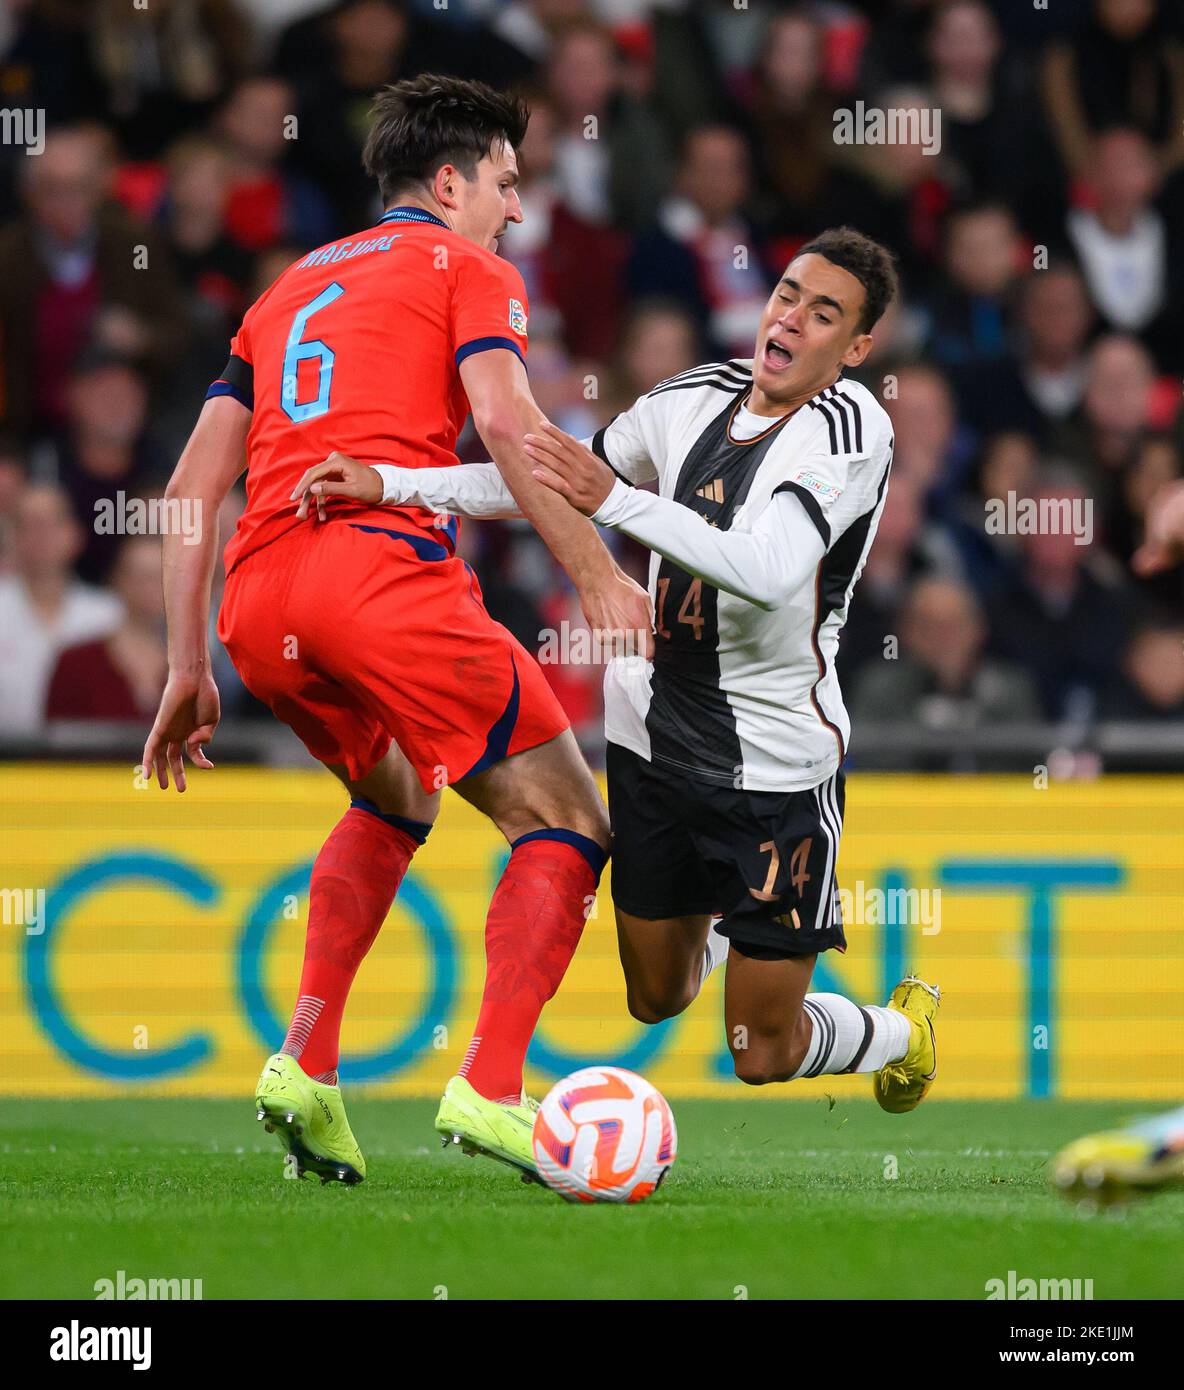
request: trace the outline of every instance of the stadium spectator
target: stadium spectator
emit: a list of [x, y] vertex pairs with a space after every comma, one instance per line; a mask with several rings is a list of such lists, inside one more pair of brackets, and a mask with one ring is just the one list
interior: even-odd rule
[[725, 127], [704, 127], [690, 132], [685, 142], [671, 195], [661, 203], [654, 228], [639, 237], [627, 271], [629, 287], [637, 298], [667, 298], [686, 306], [696, 317], [715, 357], [749, 356], [757, 325], [769, 296], [771, 268], [766, 265], [761, 241], [745, 210], [751, 193], [747, 148], [739, 132]]
[[615, 229], [588, 221], [573, 211], [563, 200], [555, 167], [556, 111], [546, 95], [531, 99], [531, 120], [519, 155], [521, 179], [519, 190], [525, 217], [523, 223], [510, 225], [503, 240], [503, 253], [522, 273], [530, 303], [532, 344], [540, 333], [559, 332], [568, 350], [577, 355], [605, 359], [612, 355], [617, 341], [624, 304], [624, 267], [630, 240]]
[[1032, 499], [1038, 510], [1043, 502], [1056, 509], [1057, 522], [1042, 521], [1021, 538], [1023, 561], [1019, 575], [991, 606], [992, 653], [1024, 668], [1034, 680], [1045, 716], [1053, 720], [1086, 720], [1096, 713], [1098, 696], [1106, 687], [1121, 652], [1127, 625], [1126, 596], [1115, 577], [1100, 578], [1089, 562], [1097, 544], [1093, 501], [1072, 474], [1058, 476], [1050, 472], [1034, 489]]
[[895, 426], [893, 482], [902, 474], [909, 475], [928, 499], [930, 507], [940, 514], [961, 491], [973, 461], [973, 438], [959, 422], [954, 399], [944, 374], [932, 366], [920, 363], [906, 366], [889, 375], [895, 378], [892, 391], [885, 391], [884, 404]]
[[876, 537], [860, 580], [860, 604], [853, 604], [841, 634], [837, 665], [842, 680], [848, 683], [856, 672], [885, 658], [892, 649], [889, 639], [900, 639], [899, 615], [912, 585], [923, 576], [959, 577], [960, 560], [944, 528], [924, 518], [924, 491], [918, 480], [906, 472], [895, 476], [889, 486]]
[[1166, 224], [1152, 202], [1160, 180], [1151, 146], [1136, 130], [1113, 129], [1095, 140], [1090, 182], [1096, 205], [1072, 209], [1067, 219], [1067, 233], [1085, 273], [1092, 299], [1106, 325], [1115, 330], [1142, 334], [1167, 366], [1180, 361], [1179, 320], [1170, 308], [1180, 300], [1178, 274], [1169, 260]]
[[190, 328], [186, 350], [159, 394], [153, 420], [154, 431], [175, 456], [182, 447], [192, 425], [195, 404], [226, 363], [228, 344], [249, 304], [255, 257], [230, 238], [226, 228], [226, 212], [231, 183], [231, 159], [222, 143], [201, 135], [186, 136], [171, 148], [166, 156], [167, 182], [157, 215], [158, 225], [167, 240], [184, 298], [186, 318]]
[[[646, 0], [625, 0], [629, 5], [639, 4], [644, 11], [629, 26], [630, 34], [640, 34], [649, 52], [649, 96], [670, 138], [676, 145], [692, 127], [737, 120], [740, 104], [728, 79], [737, 76], [741, 78], [750, 47], [755, 48], [768, 17], [767, 5], [751, 2], [748, 9], [721, 13], [721, 7], [706, 5], [654, 5]], [[715, 40], [713, 29], [718, 24], [735, 43], [723, 44]], [[607, 0], [597, 8], [608, 23], [616, 22], [605, 12], [618, 1]]]
[[31, 484], [22, 490], [14, 511], [13, 572], [0, 576], [0, 735], [34, 735], [42, 729], [47, 687], [58, 653], [66, 647], [110, 633], [120, 620], [121, 605], [115, 595], [80, 582], [73, 571], [84, 539], [65, 490], [55, 485]]
[[982, 454], [975, 505], [980, 508], [987, 498], [1006, 498], [1010, 492], [1021, 498], [1032, 496], [1039, 469], [1039, 453], [1031, 437], [1021, 432], [1005, 432], [992, 436], [985, 444]]
[[169, 0], [163, 4], [136, 6], [121, 0], [95, 0], [90, 28], [91, 54], [103, 95], [104, 112], [125, 152], [134, 159], [153, 158], [178, 134], [207, 115], [235, 75], [241, 71], [249, 49], [249, 33], [234, 0]]
[[294, 144], [293, 157], [299, 168], [326, 192], [342, 224], [353, 229], [376, 219], [379, 212], [372, 183], [360, 165], [365, 113], [376, 89], [431, 65], [426, 60], [433, 46], [418, 49], [415, 24], [405, 6], [377, 0], [356, 0], [297, 23], [281, 38], [276, 57], [277, 71], [291, 81], [298, 95], [299, 138]]
[[1019, 330], [1018, 369], [1019, 383], [1031, 407], [1033, 421], [1039, 429], [1051, 421], [1066, 420], [1080, 404], [1084, 393], [1086, 373], [1086, 346], [1093, 320], [1093, 310], [1081, 276], [1073, 267], [1063, 263], [1030, 272], [1019, 288], [1017, 326]]
[[983, 196], [1000, 196], [1015, 186], [1017, 150], [1013, 124], [1016, 112], [999, 100], [997, 67], [1002, 53], [998, 23], [982, 0], [952, 0], [935, 11], [925, 46], [930, 68], [928, 81], [936, 107], [942, 112], [942, 142], [946, 156], [956, 167], [960, 189]]
[[557, 114], [555, 173], [559, 192], [566, 206], [587, 222], [615, 225], [628, 233], [648, 225], [667, 185], [669, 173], [668, 145], [658, 122], [648, 108], [623, 92], [618, 51], [608, 30], [585, 19], [565, 27], [556, 38], [546, 69], [545, 88]]
[[[896, 253], [905, 290], [911, 298], [927, 291], [941, 256], [943, 223], [952, 201], [953, 172], [941, 152], [919, 138], [879, 144], [860, 143], [835, 147], [835, 169], [829, 187], [841, 195], [829, 198], [824, 210], [830, 222], [849, 222], [892, 247]], [[898, 112], [900, 120], [910, 123], [909, 129], [921, 130], [920, 123], [933, 108], [932, 95], [920, 87], [896, 87], [886, 90], [880, 98], [883, 108]], [[849, 168], [859, 177], [844, 184], [839, 179], [839, 168]], [[804, 220], [819, 214], [808, 210], [800, 214]]]
[[314, 246], [329, 241], [336, 229], [328, 200], [308, 178], [286, 167], [286, 154], [294, 147], [300, 127], [297, 122], [295, 93], [279, 78], [255, 76], [244, 79], [235, 88], [218, 116], [217, 130], [225, 141], [230, 162], [230, 181], [225, 210], [226, 229], [231, 239], [247, 251], [259, 251], [287, 241]]
[[1039, 454], [1032, 436], [1018, 431], [1002, 431], [990, 437], [981, 449], [977, 470], [977, 485], [953, 500], [945, 521], [960, 557], [965, 577], [981, 600], [990, 600], [1013, 581], [1022, 557], [1019, 538], [985, 524], [993, 509], [1014, 499], [1018, 502], [1031, 497], [1040, 471]]
[[1073, 40], [1053, 42], [1046, 51], [1044, 67], [1044, 97], [1063, 161], [1074, 177], [1088, 177], [1091, 171], [1091, 136], [1113, 125], [1134, 126], [1153, 144], [1159, 166], [1167, 172], [1184, 161], [1184, 59], [1178, 39], [1169, 32], [1165, 20], [1167, 5], [1158, 0], [1094, 0], [1091, 20]]
[[[795, 9], [771, 17], [745, 96], [763, 192], [778, 200], [780, 223], [801, 222], [800, 212], [818, 204], [831, 180], [834, 166], [834, 95], [825, 88], [823, 68], [824, 29], [820, 19], [808, 11]], [[802, 225], [803, 234], [814, 228]]]
[[954, 209], [947, 220], [944, 235], [943, 273], [929, 299], [930, 326], [926, 349], [947, 371], [961, 407], [973, 427], [984, 428], [992, 419], [990, 391], [983, 386], [983, 367], [997, 368], [1010, 360], [1008, 309], [1009, 293], [1018, 273], [1019, 237], [1012, 212], [1002, 204], [984, 203]]
[[252, 267], [252, 255], [232, 240], [227, 231], [227, 213], [234, 183], [234, 157], [223, 144], [202, 136], [187, 136], [170, 149], [167, 156], [167, 186], [158, 219], [167, 238], [177, 276], [186, 295], [186, 314], [192, 325], [217, 334], [223, 349], [242, 315]]
[[[98, 112], [102, 100], [89, 59], [85, 30], [79, 14], [25, 1], [7, 4], [0, 12], [0, 87], [7, 103], [19, 103], [23, 109], [42, 113], [49, 129], [90, 118]], [[33, 144], [6, 141], [0, 143], [0, 219], [16, 213], [19, 177]]]
[[704, 352], [694, 317], [680, 300], [641, 300], [635, 304], [624, 326], [617, 362], [609, 377], [609, 385], [605, 400], [605, 423], [619, 412], [629, 409], [637, 399], [659, 383], [690, 369], [704, 360]]
[[940, 111], [943, 163], [950, 186], [961, 198], [999, 199], [1012, 208], [1019, 224], [1043, 242], [1055, 236], [1064, 217], [1064, 186], [1059, 174], [1057, 156], [1031, 76], [1030, 65], [1021, 49], [1007, 50], [1001, 29], [1008, 16], [981, 0], [948, 0], [934, 7], [925, 47], [929, 66], [927, 77], [934, 106]]
[[484, 27], [472, 32], [453, 24], [437, 22], [415, 12], [402, 0], [343, 0], [326, 11], [298, 20], [281, 37], [274, 56], [274, 71], [292, 84], [298, 96], [299, 138], [293, 142], [293, 161], [329, 197], [341, 227], [354, 230], [377, 217], [381, 211], [373, 182], [361, 167], [360, 158], [367, 114], [377, 88], [428, 70], [487, 80], [499, 87], [531, 77], [534, 67]]
[[867, 664], [855, 685], [852, 698], [852, 717], [870, 723], [888, 722], [938, 730], [966, 730], [1039, 720], [1040, 710], [1032, 683], [1021, 667], [985, 656], [988, 625], [971, 589], [945, 578], [922, 578], [911, 588], [902, 610], [899, 658]]
[[[913, 279], [915, 258], [931, 252], [924, 225], [946, 201], [934, 158], [925, 154], [920, 141], [876, 145], [836, 143], [836, 122], [841, 112], [850, 115], [850, 96], [845, 104], [827, 82], [828, 28], [812, 10], [795, 9], [772, 17], [745, 95], [746, 126], [756, 172], [756, 211], [773, 242], [772, 259], [787, 264], [805, 240], [834, 225], [852, 225], [896, 249], [907, 286]], [[909, 91], [883, 98], [885, 104], [919, 112], [932, 104], [924, 93]]]
[[110, 163], [108, 139], [99, 127], [75, 127], [48, 135], [43, 153], [25, 164], [23, 187], [26, 213], [0, 230], [0, 334], [3, 340], [4, 424], [25, 435], [56, 426], [63, 419], [67, 378], [76, 357], [92, 341], [150, 363], [156, 380], [166, 375], [185, 342], [184, 308], [165, 250], [156, 235], [107, 198]]
[[1054, 432], [1054, 453], [1072, 460], [1089, 493], [1099, 500], [1105, 516], [1113, 510], [1117, 486], [1122, 473], [1132, 464], [1149, 425], [1154, 366], [1148, 351], [1133, 337], [1109, 334], [1095, 341], [1087, 357], [1085, 392], [1080, 409]]
[[164, 635], [161, 547], [157, 538], [147, 536], [126, 539], [121, 546], [111, 574], [111, 589], [124, 607], [118, 626], [107, 636], [68, 647], [59, 654], [49, 685], [46, 700], [46, 720], [105, 721], [143, 721], [153, 716], [167, 677], [167, 653]]
[[1009, 355], [999, 361], [979, 364], [964, 380], [965, 412], [968, 420], [982, 430], [1006, 430], [1027, 432], [1047, 444], [1059, 426], [1072, 417], [1083, 399], [1086, 378], [1087, 344], [1095, 315], [1080, 272], [1068, 260], [1056, 260], [1046, 267], [1032, 270], [1016, 286]]
[[122, 541], [115, 531], [95, 525], [101, 505], [110, 506], [113, 515], [119, 512], [121, 499], [137, 498], [165, 482], [172, 463], [147, 433], [147, 390], [143, 377], [127, 359], [98, 349], [84, 353], [73, 371], [67, 391], [67, 416], [55, 450], [60, 479], [68, 490], [86, 541], [77, 562], [78, 575], [88, 583], [104, 583]]
[[1122, 654], [1121, 664], [1103, 698], [1102, 714], [1107, 718], [1127, 720], [1184, 722], [1184, 661], [1180, 658], [1184, 649], [1184, 623], [1147, 622], [1137, 630]]

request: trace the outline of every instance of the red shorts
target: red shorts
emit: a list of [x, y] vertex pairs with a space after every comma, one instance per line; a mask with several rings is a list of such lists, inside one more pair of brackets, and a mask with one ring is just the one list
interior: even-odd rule
[[450, 537], [438, 532], [431, 536], [396, 518], [390, 530], [354, 524], [343, 517], [296, 528], [236, 564], [226, 582], [217, 630], [246, 686], [298, 735], [313, 756], [327, 764], [344, 765], [353, 781], [370, 772], [394, 740], [415, 768], [425, 791], [431, 792], [558, 735], [570, 724], [533, 656], [485, 610], [476, 577], [466, 563], [452, 554]]

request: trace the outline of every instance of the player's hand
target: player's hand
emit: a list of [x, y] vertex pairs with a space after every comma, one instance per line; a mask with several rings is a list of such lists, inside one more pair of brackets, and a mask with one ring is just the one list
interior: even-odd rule
[[610, 634], [611, 648], [615, 656], [643, 655], [649, 660], [653, 655], [653, 609], [648, 592], [628, 576], [615, 563], [605, 581], [580, 589], [581, 606], [586, 620], [594, 633]]
[[1184, 561], [1184, 481], [1178, 481], [1163, 488], [1153, 497], [1147, 509], [1146, 531], [1143, 543], [1132, 557], [1132, 566], [1137, 574], [1145, 576], [1153, 575]]
[[534, 465], [532, 472], [534, 478], [561, 495], [577, 510], [587, 516], [593, 515], [609, 495], [615, 481], [613, 471], [587, 447], [548, 421], [542, 421], [539, 433], [528, 433], [524, 440], [524, 449]]
[[375, 504], [381, 503], [384, 489], [381, 477], [373, 468], [335, 450], [321, 463], [306, 470], [293, 492], [290, 500], [299, 501], [297, 517], [304, 520], [309, 514], [310, 507], [315, 500], [318, 519], [325, 520], [325, 498], [332, 496], [342, 496], [357, 501]]
[[196, 677], [169, 676], [154, 725], [145, 745], [141, 761], [141, 771], [145, 781], [150, 780], [154, 768], [160, 788], [168, 790], [170, 767], [177, 791], [185, 792], [186, 778], [182, 752], [186, 752], [196, 766], [212, 770], [213, 765], [205, 753], [205, 745], [211, 741], [220, 718], [220, 699], [213, 679], [208, 672]]

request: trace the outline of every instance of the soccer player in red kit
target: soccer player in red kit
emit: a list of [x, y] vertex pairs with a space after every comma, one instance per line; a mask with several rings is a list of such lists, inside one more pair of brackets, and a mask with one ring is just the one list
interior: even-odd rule
[[[304, 967], [292, 1022], [283, 1046], [265, 1065], [256, 1092], [257, 1111], [305, 1171], [352, 1183], [366, 1174], [337, 1086], [339, 1029], [348, 991], [448, 785], [493, 820], [512, 847], [486, 919], [486, 984], [472, 1043], [444, 1095], [435, 1126], [446, 1137], [530, 1171], [534, 1105], [522, 1091], [522, 1062], [541, 1009], [556, 990], [576, 947], [608, 848], [607, 814], [565, 718], [534, 659], [485, 611], [476, 575], [455, 553], [456, 521], [412, 506], [396, 510], [335, 497], [321, 519], [306, 520], [292, 493], [305, 471], [338, 448], [363, 461], [419, 467], [455, 463], [455, 443], [469, 413], [520, 506], [570, 575], [592, 627], [630, 633], [650, 630], [648, 598], [614, 564], [590, 523], [535, 481], [521, 442], [543, 419], [526, 382], [528, 302], [519, 273], [495, 253], [508, 221], [521, 221], [515, 153], [528, 121], [525, 106], [478, 83], [427, 75], [384, 89], [376, 99], [364, 159], [387, 209], [377, 224], [308, 254], [288, 268], [248, 311], [166, 492], [195, 500], [208, 523], [246, 466], [248, 506], [225, 553], [227, 576], [218, 631], [245, 683], [343, 783], [352, 800], [312, 867]], [[142, 759], [145, 773], [185, 790], [183, 751], [201, 768], [220, 712], [206, 643], [216, 527], [207, 523], [197, 546], [165, 536], [165, 592], [169, 632], [169, 680]]]

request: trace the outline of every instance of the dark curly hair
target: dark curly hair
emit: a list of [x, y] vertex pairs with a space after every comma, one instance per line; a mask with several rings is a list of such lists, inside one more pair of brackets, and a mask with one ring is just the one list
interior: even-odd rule
[[857, 328], [858, 333], [870, 332], [897, 294], [899, 289], [894, 257], [888, 249], [853, 228], [845, 226], [826, 230], [801, 247], [794, 257], [816, 253], [851, 274], [865, 287], [865, 300]]
[[483, 83], [427, 73], [382, 88], [371, 107], [371, 125], [363, 152], [363, 166], [378, 182], [384, 205], [409, 188], [431, 181], [440, 165], [454, 163], [470, 181], [475, 177], [476, 166], [496, 142], [520, 146], [528, 124], [529, 110], [521, 98], [500, 93]]

